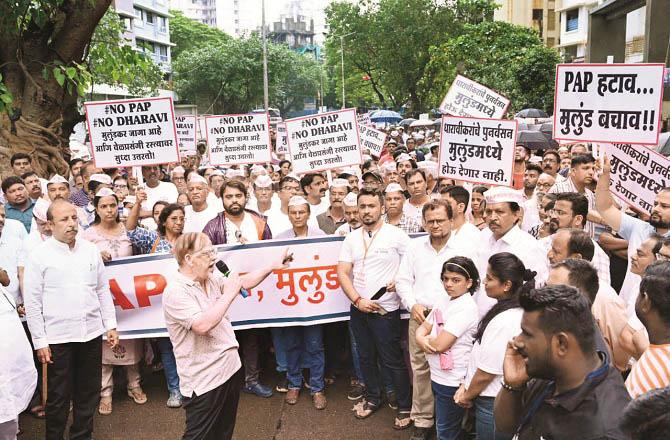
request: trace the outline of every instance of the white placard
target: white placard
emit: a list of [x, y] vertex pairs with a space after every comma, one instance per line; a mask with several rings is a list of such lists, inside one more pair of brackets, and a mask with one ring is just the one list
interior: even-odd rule
[[205, 117], [206, 134], [210, 165], [225, 165], [259, 163], [266, 163], [271, 161], [271, 145], [269, 127], [269, 117], [267, 113], [254, 113], [250, 114], [244, 114], [213, 116]]
[[554, 139], [589, 142], [610, 142], [644, 144], [657, 144], [661, 126], [664, 64], [559, 64], [556, 70], [556, 83], [554, 109]]
[[610, 191], [628, 204], [635, 206], [647, 213], [651, 212], [657, 194], [670, 183], [670, 160], [643, 145], [627, 144], [601, 144], [611, 163], [610, 186]]
[[198, 139], [204, 139], [206, 138], [206, 134], [205, 119], [207, 116], [212, 116], [210, 115], [199, 115], [197, 120], [198, 128]]
[[85, 102], [84, 105], [95, 165], [99, 168], [109, 168], [150, 165], [179, 162], [178, 141], [172, 99], [168, 97], [124, 100]]
[[504, 116], [511, 101], [497, 92], [463, 76], [457, 75], [448, 91], [439, 108], [442, 113], [457, 116], [483, 118], [499, 119]]
[[512, 181], [517, 124], [517, 120], [500, 120], [476, 118], [465, 118], [442, 116], [439, 156], [439, 173], [443, 176], [469, 182], [505, 186], [512, 186]]
[[175, 117], [176, 130], [177, 128], [178, 143], [180, 151], [196, 151], [197, 143], [197, 138], [196, 134], [197, 128], [197, 119], [196, 115], [184, 115]]
[[369, 150], [371, 155], [379, 157], [384, 146], [387, 134], [384, 132], [376, 129], [372, 127], [368, 127], [363, 125], [359, 125], [359, 136], [361, 148]]
[[301, 174], [362, 164], [362, 156], [359, 142], [358, 127], [355, 109], [345, 109], [338, 111], [297, 118], [286, 121], [288, 139], [293, 171], [297, 174]]
[[365, 113], [363, 114], [357, 114], [357, 120], [360, 126], [361, 125], [367, 126], [371, 125], [370, 114], [371, 113]]
[[276, 154], [287, 154], [289, 153], [287, 137], [286, 124], [284, 123], [278, 123], [276, 127]]

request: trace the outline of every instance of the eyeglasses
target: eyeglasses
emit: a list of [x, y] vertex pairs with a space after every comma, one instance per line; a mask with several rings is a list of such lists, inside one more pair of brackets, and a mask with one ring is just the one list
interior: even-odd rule
[[209, 256], [216, 256], [217, 252], [215, 251], [217, 250], [212, 247], [208, 247], [210, 248], [205, 248], [193, 253], [192, 256], [206, 255]]
[[114, 183], [113, 188], [118, 189], [127, 189], [128, 187], [128, 185], [126, 184], [115, 184]]

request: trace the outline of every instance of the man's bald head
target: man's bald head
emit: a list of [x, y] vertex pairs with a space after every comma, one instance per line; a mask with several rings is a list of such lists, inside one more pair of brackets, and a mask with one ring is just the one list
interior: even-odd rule
[[52, 202], [47, 210], [46, 216], [48, 221], [53, 221], [57, 217], [66, 212], [70, 209], [76, 213], [76, 209], [74, 205], [68, 201], [63, 199], [58, 198]]

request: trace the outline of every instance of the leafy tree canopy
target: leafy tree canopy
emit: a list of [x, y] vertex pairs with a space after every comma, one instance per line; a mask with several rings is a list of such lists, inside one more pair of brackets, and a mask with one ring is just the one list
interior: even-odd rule
[[190, 19], [184, 16], [182, 12], [175, 10], [169, 10], [172, 17], [169, 22], [170, 34], [170, 41], [176, 45], [172, 50], [172, 57], [177, 58], [181, 53], [185, 52], [189, 53], [194, 50], [202, 47], [206, 45], [216, 45], [221, 44], [232, 39], [232, 37], [217, 28], [209, 26], [195, 20]]

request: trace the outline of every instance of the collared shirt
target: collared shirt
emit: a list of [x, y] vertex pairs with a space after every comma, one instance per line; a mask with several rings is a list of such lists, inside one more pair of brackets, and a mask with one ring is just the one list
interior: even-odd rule
[[31, 229], [32, 217], [32, 213], [35, 203], [35, 202], [28, 198], [29, 203], [27, 208], [23, 210], [19, 209], [8, 203], [5, 206], [6, 218], [16, 220], [22, 223], [26, 231], [29, 233]]
[[70, 200], [75, 206], [83, 208], [87, 206], [91, 201], [87, 193], [81, 189], [77, 188], [72, 191], [70, 196]]
[[412, 240], [402, 260], [396, 276], [396, 289], [403, 305], [409, 312], [416, 303], [431, 309], [440, 298], [446, 294], [440, 277], [444, 262], [455, 256], [466, 256], [476, 261], [476, 247], [465, 245], [455, 237], [450, 237], [446, 244], [437, 252], [431, 244], [429, 235]]
[[[573, 182], [572, 177], [569, 177], [560, 183], [557, 179], [555, 184], [549, 189], [548, 193], [559, 193], [574, 192], [582, 194], [587, 198], [589, 211], [596, 211], [595, 198], [594, 192], [587, 188], [585, 188], [584, 193], [579, 192]], [[586, 221], [584, 229], [589, 235], [592, 238], [594, 238], [595, 230], [595, 224], [590, 221]]]
[[[306, 237], [296, 237], [293, 227], [281, 232], [272, 238], [279, 239], [285, 239], [302, 238]], [[328, 235], [324, 231], [318, 228], [315, 228], [309, 225], [308, 226], [307, 235], [305, 236], [310, 237], [323, 236]]]
[[629, 361], [632, 355], [622, 345], [622, 340], [621, 335], [628, 322], [628, 318], [625, 302], [619, 297], [611, 286], [601, 282], [598, 292], [591, 308], [592, 313], [601, 332], [603, 338], [610, 352], [612, 363], [619, 371], [626, 371], [629, 366]]
[[[481, 278], [485, 277], [488, 266], [488, 261], [491, 256], [497, 253], [508, 252], [517, 256], [524, 264], [526, 268], [537, 272], [535, 279], [536, 285], [542, 285], [546, 281], [548, 274], [547, 255], [543, 248], [534, 237], [520, 229], [518, 225], [515, 225], [502, 237], [497, 241], [489, 228], [483, 230], [479, 247], [477, 267]], [[485, 292], [483, 286], [474, 295], [480, 311], [480, 316], [484, 316], [487, 311], [496, 303], [496, 300], [488, 297]]]
[[207, 279], [207, 293], [200, 284], [178, 272], [169, 281], [163, 295], [163, 311], [168, 332], [172, 343], [180, 381], [180, 394], [191, 398], [193, 394], [200, 395], [212, 390], [226, 382], [242, 366], [237, 349], [239, 345], [235, 337], [231, 323], [226, 314], [221, 320], [207, 335], [199, 335], [192, 331], [192, 325], [203, 313], [213, 308], [221, 296], [225, 282], [225, 278], [214, 273]]
[[[594, 256], [590, 262], [597, 272], [600, 283], [608, 285], [611, 285], [610, 263], [610, 259], [606, 252], [604, 251], [596, 241], [592, 239], [592, 242], [594, 246]], [[551, 248], [554, 235], [550, 236], [541, 238], [538, 241], [543, 247], [545, 251], [545, 256]], [[550, 268], [550, 264], [547, 258], [547, 267]]]
[[[560, 439], [625, 440], [631, 438], [622, 432], [618, 426], [623, 411], [630, 399], [626, 390], [620, 373], [610, 365], [606, 354], [599, 352], [603, 364], [588, 375], [581, 386], [554, 396], [555, 385], [554, 381], [535, 379], [531, 380], [522, 396], [523, 422], [518, 434], [518, 440]], [[532, 408], [539, 404], [532, 415]]]
[[[414, 217], [408, 216], [404, 213], [403, 213], [398, 224], [393, 226], [395, 226], [399, 228], [407, 234], [418, 233], [423, 232], [423, 227], [421, 223], [417, 221]], [[383, 220], [385, 223], [389, 224], [387, 213], [383, 215]]]
[[337, 228], [347, 222], [343, 215], [339, 221], [336, 221], [330, 214], [331, 210], [330, 206], [325, 212], [316, 216], [316, 218], [319, 228], [325, 233], [330, 235], [334, 233]]
[[23, 304], [23, 299], [20, 294], [18, 275], [18, 267], [22, 265], [25, 253], [24, 252], [23, 243], [28, 235], [23, 225], [19, 221], [7, 219], [0, 235], [0, 269], [4, 269], [8, 274], [10, 282], [6, 289], [13, 297], [17, 304]]
[[27, 319], [35, 349], [44, 348], [51, 344], [89, 341], [107, 331], [116, 328], [115, 311], [103, 262], [97, 246], [83, 239], [77, 239], [73, 248], [51, 237], [36, 247], [27, 260], [24, 277], [24, 295]]
[[626, 381], [626, 387], [631, 397], [635, 398], [651, 390], [663, 388], [670, 386], [670, 373], [668, 370], [670, 363], [670, 344], [656, 345], [650, 344], [639, 359], [634, 365]]
[[[477, 249], [481, 239], [481, 230], [471, 223], [466, 221], [460, 228], [451, 230], [451, 234], [450, 241], [454, 240], [453, 246], [464, 248]], [[473, 251], [471, 257], [476, 265], [476, 251]]]

